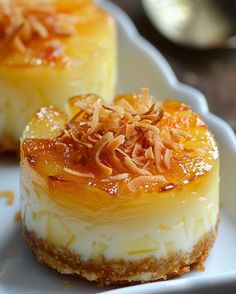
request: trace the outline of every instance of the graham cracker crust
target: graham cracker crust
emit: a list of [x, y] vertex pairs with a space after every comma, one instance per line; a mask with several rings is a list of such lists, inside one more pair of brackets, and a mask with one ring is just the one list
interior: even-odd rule
[[[169, 279], [181, 275], [194, 269], [204, 270], [203, 262], [206, 260], [213, 245], [217, 234], [218, 222], [214, 230], [212, 230], [205, 234], [203, 238], [197, 242], [191, 253], [186, 253], [176, 252], [166, 259], [157, 259], [154, 257], [150, 257], [134, 261], [126, 261], [122, 259], [116, 260], [107, 260], [103, 257], [98, 258], [91, 260], [83, 261], [80, 256], [64, 248], [58, 248], [54, 245], [47, 242], [47, 241], [37, 237], [35, 233], [24, 228], [23, 231], [24, 236], [30, 248], [36, 256], [39, 262], [43, 263], [63, 274], [75, 274], [87, 279], [96, 282], [98, 286], [124, 284], [143, 283], [152, 281]], [[136, 277], [141, 274], [148, 274], [148, 278]]]

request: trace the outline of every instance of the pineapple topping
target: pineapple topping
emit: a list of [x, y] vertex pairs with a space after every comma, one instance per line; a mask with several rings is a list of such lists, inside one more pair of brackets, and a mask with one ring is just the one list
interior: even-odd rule
[[[15, 50], [22, 53], [26, 51], [27, 43], [36, 37], [49, 40], [46, 44], [47, 47], [57, 47], [57, 49], [62, 45], [55, 37], [65, 37], [73, 35], [75, 32], [75, 26], [77, 22], [76, 18], [68, 13], [64, 12], [58, 12], [54, 3], [45, 1], [38, 1], [31, 3], [32, 2], [25, 3], [21, 1], [12, 1], [0, 0], [0, 50], [6, 50], [10, 46]], [[49, 36], [53, 35], [54, 39], [49, 39]]]
[[[79, 110], [68, 123], [63, 133], [59, 139], [60, 142], [65, 142], [68, 137], [72, 139], [83, 148], [82, 157], [86, 156], [86, 162], [90, 164], [94, 171], [105, 178], [103, 181], [114, 180], [123, 180], [128, 178], [130, 173], [136, 176], [128, 183], [128, 187], [131, 191], [135, 191], [140, 185], [144, 186], [151, 182], [159, 182], [165, 185], [169, 182], [162, 174], [164, 169], [170, 169], [173, 150], [179, 150], [183, 149], [183, 144], [179, 141], [189, 140], [190, 136], [187, 132], [168, 126], [160, 128], [158, 124], [162, 119], [165, 114], [161, 103], [154, 102], [150, 99], [149, 90], [144, 88], [139, 96], [138, 100], [143, 102], [134, 106], [127, 100], [123, 98], [117, 98], [114, 105], [105, 105], [99, 98], [94, 95], [88, 95], [74, 102], [71, 100]], [[85, 178], [94, 177], [94, 174], [83, 174], [79, 172], [65, 167], [64, 171], [70, 174]]]
[[[25, 138], [22, 145], [24, 154], [30, 165], [37, 169], [39, 173], [52, 177], [57, 181], [75, 181], [83, 184], [102, 188], [112, 194], [116, 194], [118, 190], [124, 192], [128, 190], [134, 192], [141, 189], [145, 191], [158, 191], [167, 190], [184, 185], [211, 170], [215, 161], [218, 157], [218, 148], [213, 136], [199, 115], [192, 112], [189, 106], [181, 102], [166, 100], [161, 103], [153, 100], [148, 89], [144, 88], [140, 94], [126, 94], [116, 97], [112, 105], [105, 104], [101, 98], [94, 94], [76, 96], [69, 99], [67, 113], [69, 120], [52, 109], [42, 109], [37, 118], [30, 123], [28, 129], [35, 130], [35, 122], [39, 123], [36, 128], [40, 129], [41, 120], [50, 131], [50, 126], [53, 122], [50, 113], [55, 117], [54, 125], [56, 135], [46, 135], [41, 139], [36, 136]], [[56, 129], [56, 119], [63, 122]]]

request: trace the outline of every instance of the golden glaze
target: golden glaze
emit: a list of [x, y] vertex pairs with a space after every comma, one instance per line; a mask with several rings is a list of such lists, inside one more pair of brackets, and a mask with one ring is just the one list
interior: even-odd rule
[[[83, 147], [78, 148], [75, 143], [71, 138], [66, 138], [66, 146], [61, 144], [57, 137], [59, 130], [66, 121], [62, 114], [61, 114], [61, 120], [56, 120], [54, 126], [46, 130], [46, 137], [36, 133], [33, 136], [29, 134], [35, 127], [37, 122], [40, 130], [41, 123], [45, 124], [46, 115], [48, 118], [47, 110], [44, 109], [34, 120], [34, 123], [31, 122], [25, 135], [26, 137], [22, 144], [22, 156], [28, 161], [29, 165], [37, 171], [41, 175], [47, 177], [52, 185], [56, 183], [64, 183], [67, 187], [71, 185], [72, 189], [74, 184], [101, 189], [112, 195], [127, 194], [127, 184], [131, 179], [136, 177], [136, 174], [129, 172], [129, 177], [125, 180], [121, 181], [117, 180], [104, 180], [103, 176], [96, 173], [91, 162], [91, 158], [84, 162], [78, 161], [85, 151]], [[197, 178], [211, 171], [218, 157], [218, 149], [215, 140], [200, 116], [192, 112], [188, 106], [178, 101], [163, 101], [164, 117], [157, 123], [160, 129], [167, 126], [174, 127], [186, 132], [189, 136], [188, 140], [184, 137], [180, 143], [184, 146], [181, 150], [174, 150], [169, 169], [165, 169], [160, 172], [169, 182], [165, 185], [155, 182], [139, 188], [143, 191], [163, 191], [170, 190], [174, 188], [178, 189]], [[65, 166], [83, 173], [91, 174], [95, 174], [95, 178], [84, 178], [72, 175], [64, 172]], [[135, 108], [141, 102], [136, 94], [128, 94], [121, 96], [132, 103]], [[150, 165], [149, 170], [152, 174], [156, 174], [156, 170]], [[106, 162], [106, 154], [101, 154], [101, 161]], [[119, 96], [114, 102], [119, 105]], [[54, 113], [53, 108], [48, 111]], [[58, 112], [56, 118], [60, 117]], [[52, 123], [54, 118], [50, 118]], [[128, 172], [125, 168], [123, 172]], [[51, 134], [52, 139], [48, 138]], [[58, 128], [55, 127], [59, 124]]]
[[[24, 52], [18, 52], [9, 44], [4, 52], [1, 53], [2, 57], [0, 61], [2, 66], [13, 68], [21, 68], [45, 66], [56, 67], [60, 68], [67, 67], [74, 67], [80, 65], [81, 59], [84, 61], [84, 56], [80, 48], [83, 47], [89, 47], [92, 53], [94, 47], [97, 51], [99, 46], [101, 50], [107, 50], [107, 43], [105, 38], [111, 36], [114, 30], [114, 22], [112, 17], [98, 7], [93, 1], [87, 0], [73, 0], [68, 2], [60, 0], [52, 0], [47, 2], [46, 6], [55, 10], [55, 14], [64, 14], [77, 20], [74, 25], [75, 33], [70, 35], [56, 34], [49, 29], [49, 34], [45, 37], [41, 37], [37, 34], [33, 34], [31, 38], [25, 43], [26, 51]], [[43, 23], [48, 14], [33, 8], [32, 1], [29, 5], [30, 1], [18, 0], [13, 5], [23, 10], [25, 18], [33, 17], [39, 19]], [[46, 3], [40, 0], [35, 2], [36, 6], [42, 6]], [[59, 42], [59, 46], [48, 46], [51, 41]], [[4, 18], [2, 18], [2, 22], [0, 22], [0, 40], [2, 36], [1, 25], [4, 26]], [[103, 39], [103, 43], [99, 43], [102, 37]], [[4, 44], [1, 44], [0, 48], [1, 50]], [[2, 7], [0, 6], [0, 16]], [[32, 8], [28, 9], [30, 4]], [[88, 57], [91, 58], [91, 53]], [[93, 57], [96, 58], [96, 53]]]

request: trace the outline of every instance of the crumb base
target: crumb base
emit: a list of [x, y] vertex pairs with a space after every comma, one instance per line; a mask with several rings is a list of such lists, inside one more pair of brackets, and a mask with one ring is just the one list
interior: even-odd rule
[[63, 274], [76, 274], [91, 281], [97, 282], [98, 286], [122, 284], [143, 283], [158, 280], [164, 280], [181, 275], [194, 269], [204, 270], [203, 262], [206, 260], [213, 245], [216, 237], [218, 225], [218, 223], [214, 229], [205, 234], [202, 239], [197, 242], [190, 253], [175, 252], [166, 258], [157, 259], [153, 256], [135, 261], [127, 261], [123, 259], [115, 260], [108, 260], [104, 257], [102, 257], [86, 261], [82, 260], [80, 256], [64, 248], [59, 248], [43, 239], [38, 237], [35, 233], [24, 228], [23, 231], [25, 238], [29, 246], [36, 256], [39, 262], [43, 263]]

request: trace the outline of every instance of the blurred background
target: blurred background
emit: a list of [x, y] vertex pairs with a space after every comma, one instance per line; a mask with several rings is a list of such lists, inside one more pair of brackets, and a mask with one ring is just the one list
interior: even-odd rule
[[132, 19], [140, 33], [156, 47], [165, 57], [171, 66], [180, 81], [193, 86], [203, 92], [207, 99], [210, 110], [228, 122], [236, 133], [236, 0], [142, 0], [110, 0], [122, 8]]

